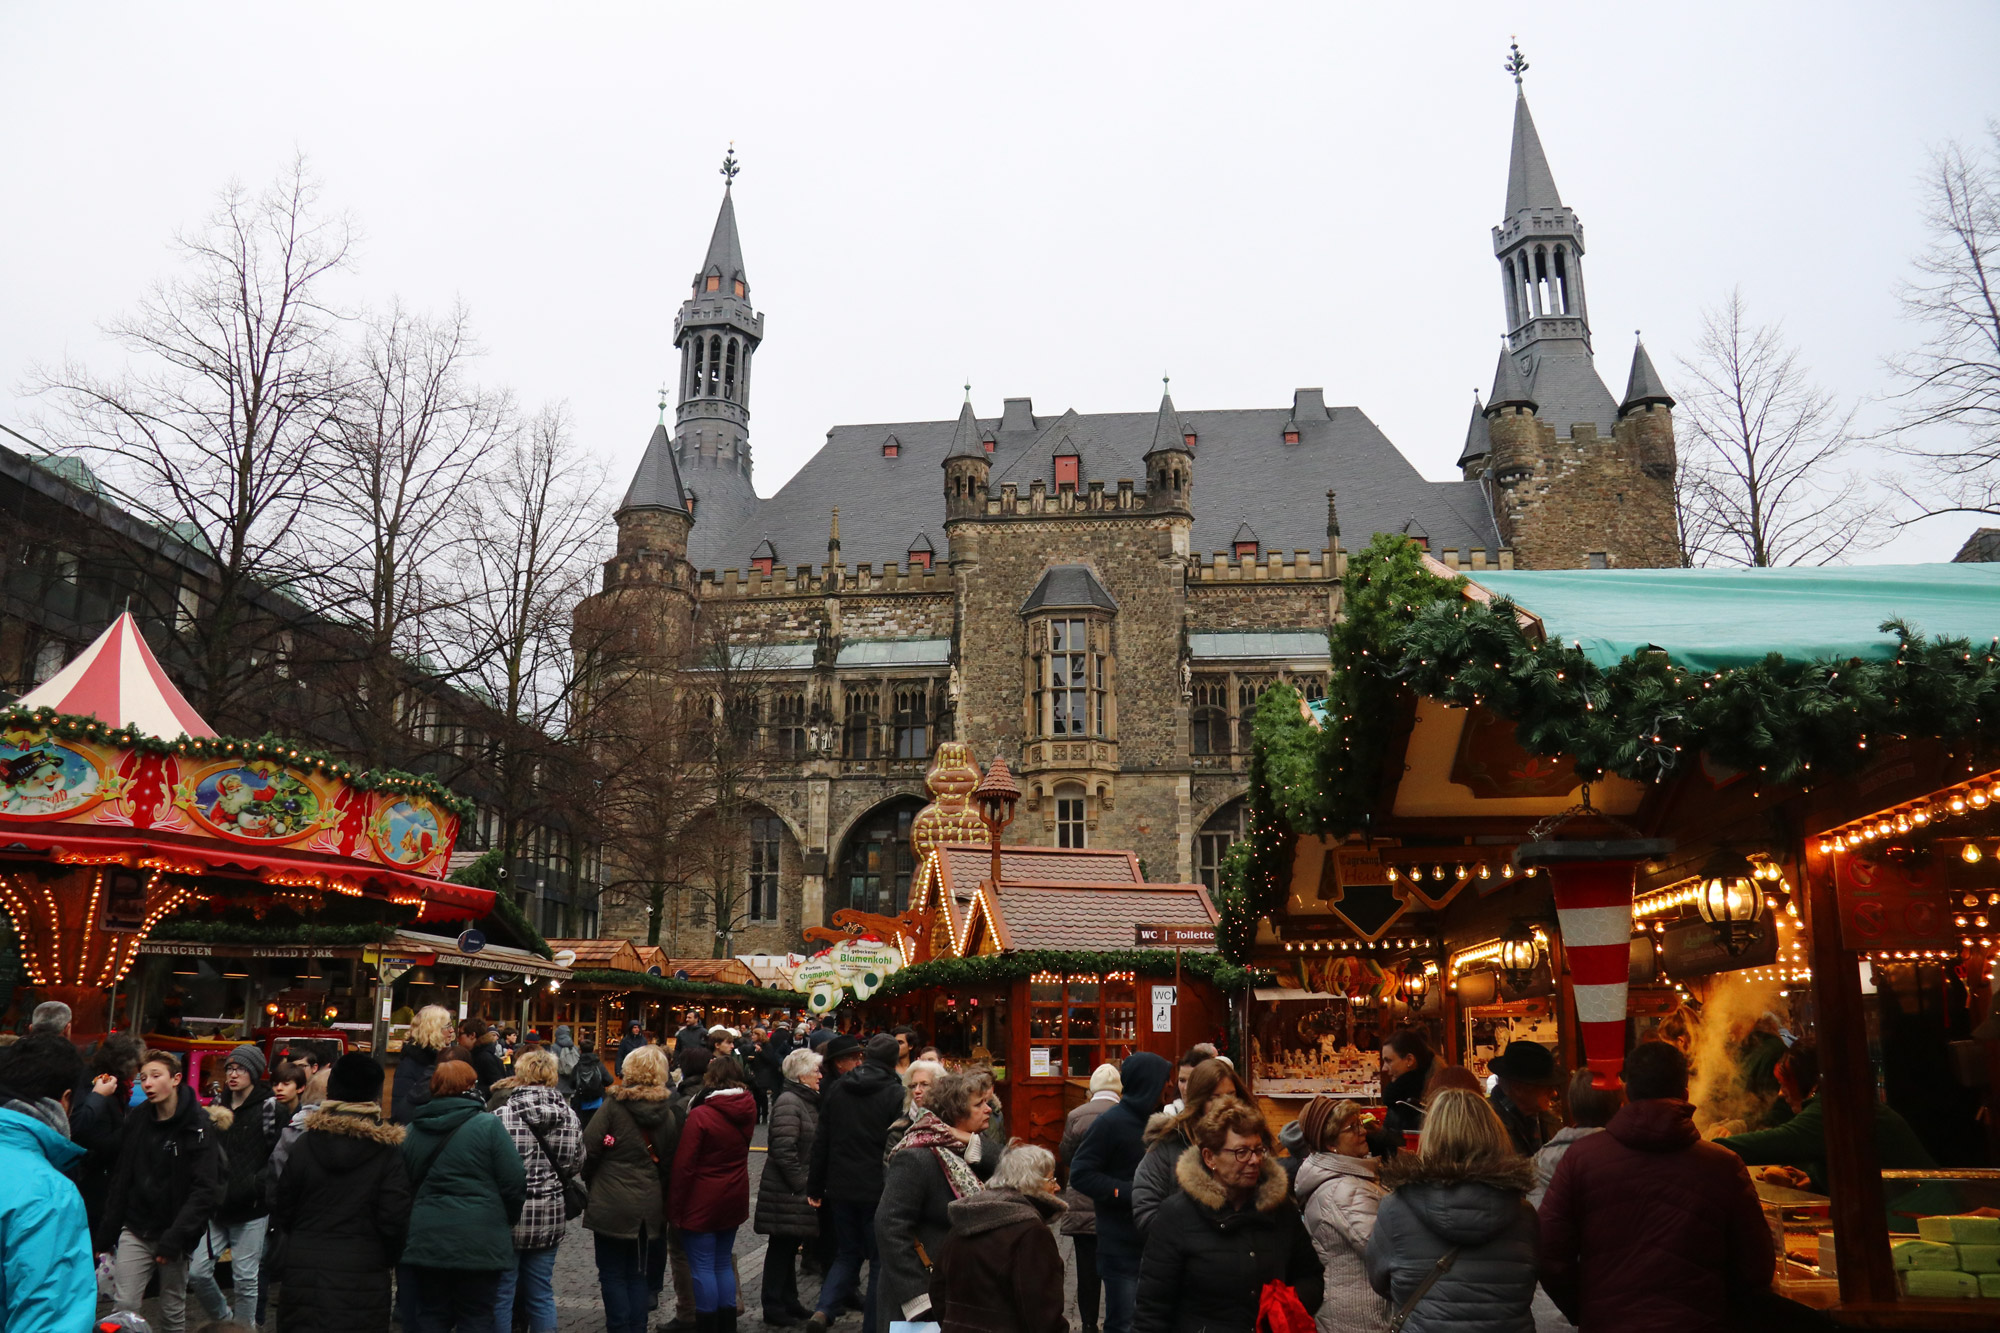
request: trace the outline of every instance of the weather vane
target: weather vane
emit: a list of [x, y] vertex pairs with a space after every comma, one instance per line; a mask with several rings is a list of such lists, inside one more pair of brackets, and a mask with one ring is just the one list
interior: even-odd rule
[[662, 385], [659, 391], [659, 400], [660, 424], [664, 425], [664, 419], [668, 404], [668, 386]]
[[1510, 56], [1503, 66], [1504, 70], [1512, 75], [1518, 90], [1522, 84], [1522, 76], [1529, 68], [1529, 62], [1521, 55], [1517, 41], [1510, 38]]
[[1162, 377], [1163, 390], [1170, 392], [1170, 376], [1164, 373]]
[[733, 141], [731, 141], [719, 172], [725, 176], [726, 184], [733, 184], [733, 180], [740, 172], [741, 168], [734, 154]]
[[970, 397], [971, 385], [968, 377], [964, 387], [966, 397], [965, 400], [968, 404], [970, 401]]

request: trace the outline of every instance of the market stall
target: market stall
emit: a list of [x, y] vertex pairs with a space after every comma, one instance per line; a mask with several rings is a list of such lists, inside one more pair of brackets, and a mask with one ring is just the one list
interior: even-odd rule
[[[1224, 949], [1238, 961], [1275, 967], [1300, 990], [1336, 997], [1368, 988], [1349, 960], [1390, 973], [1436, 975], [1405, 1017], [1423, 1021], [1446, 1058], [1479, 1072], [1514, 1040], [1549, 1046], [1561, 1067], [1613, 1080], [1633, 1039], [1658, 1035], [1690, 1050], [1698, 1124], [1726, 1143], [1816, 1097], [1824, 1122], [1823, 1171], [1755, 1169], [1783, 1255], [1778, 1288], [1855, 1326], [1991, 1327], [1978, 1233], [2000, 1164], [1978, 1123], [1972, 1027], [1988, 1009], [2000, 919], [2000, 755], [1984, 740], [1981, 718], [2000, 710], [2000, 570], [1965, 566], [1849, 570], [1489, 572], [1467, 584], [1408, 545], [1384, 538], [1350, 562], [1349, 597], [1333, 637], [1334, 683], [1317, 714], [1273, 690], [1258, 715], [1249, 846], [1221, 903]], [[1771, 1068], [1799, 1041], [1817, 1043], [1818, 1088], [1776, 1092]], [[1934, 1167], [1883, 1162], [1884, 1144], [1912, 1144]]]
[[543, 1040], [551, 1040], [556, 1024], [569, 1024], [578, 1042], [588, 1036], [600, 1050], [615, 1049], [629, 1020], [639, 1020], [645, 1032], [667, 1044], [691, 1011], [704, 1026], [720, 1024], [743, 1030], [796, 1019], [804, 1010], [804, 998], [783, 985], [770, 985], [738, 959], [670, 959], [660, 948], [629, 940], [573, 940], [550, 941], [558, 958], [569, 958], [573, 976], [562, 986], [538, 995], [530, 1021]]
[[[313, 919], [331, 904], [363, 904], [406, 923], [471, 921], [492, 908], [491, 893], [442, 879], [458, 829], [460, 801], [431, 779], [366, 773], [275, 740], [234, 740], [217, 736], [173, 688], [128, 613], [55, 676], [0, 716], [0, 906], [12, 917], [31, 986], [72, 1006], [78, 1036], [102, 1034], [110, 1017], [109, 992], [124, 982], [156, 928], [167, 920], [218, 917], [231, 912]], [[229, 1012], [184, 1017], [218, 1023], [257, 1020], [233, 992]], [[349, 968], [345, 988], [361, 986]]]

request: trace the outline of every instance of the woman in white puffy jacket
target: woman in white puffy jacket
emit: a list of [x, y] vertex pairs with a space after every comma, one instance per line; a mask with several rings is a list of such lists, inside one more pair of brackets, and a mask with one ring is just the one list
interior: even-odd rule
[[1319, 1333], [1386, 1333], [1391, 1315], [1386, 1301], [1371, 1288], [1363, 1260], [1375, 1225], [1377, 1205], [1386, 1192], [1377, 1181], [1375, 1161], [1369, 1156], [1361, 1105], [1321, 1096], [1308, 1105], [1298, 1121], [1306, 1144], [1315, 1149], [1298, 1170], [1294, 1191], [1324, 1271], [1324, 1298], [1315, 1318]]

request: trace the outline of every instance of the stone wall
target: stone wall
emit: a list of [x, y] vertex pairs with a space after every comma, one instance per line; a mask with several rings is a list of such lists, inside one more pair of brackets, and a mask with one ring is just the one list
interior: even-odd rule
[[1575, 424], [1567, 436], [1520, 408], [1500, 408], [1489, 417], [1497, 509], [1502, 533], [1519, 569], [1590, 568], [1593, 553], [1601, 553], [1609, 567], [1671, 567], [1679, 565], [1672, 478], [1671, 413], [1665, 407], [1647, 406], [1621, 421], [1610, 439], [1602, 438], [1593, 424]]

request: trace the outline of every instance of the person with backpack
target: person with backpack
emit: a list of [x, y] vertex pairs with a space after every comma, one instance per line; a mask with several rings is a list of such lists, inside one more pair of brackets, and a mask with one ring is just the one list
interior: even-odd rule
[[260, 1179], [276, 1137], [268, 1133], [264, 1106], [272, 1094], [261, 1080], [266, 1068], [266, 1057], [256, 1045], [244, 1044], [231, 1051], [224, 1061], [224, 1091], [221, 1100], [208, 1110], [224, 1151], [226, 1174], [224, 1193], [208, 1226], [207, 1236], [192, 1256], [188, 1286], [217, 1322], [232, 1322], [231, 1305], [215, 1278], [216, 1262], [225, 1252], [229, 1254], [234, 1292], [244, 1322], [253, 1322], [258, 1303], [259, 1275], [268, 1224], [268, 1212]]
[[516, 1266], [502, 1273], [496, 1304], [496, 1326], [508, 1327], [517, 1302], [526, 1308], [529, 1333], [553, 1333], [557, 1323], [553, 1279], [556, 1250], [572, 1214], [568, 1213], [569, 1182], [577, 1181], [583, 1164], [581, 1125], [555, 1086], [559, 1076], [559, 1061], [554, 1053], [539, 1047], [516, 1056], [512, 1087], [496, 1114], [510, 1135], [526, 1169], [526, 1202], [513, 1229]]
[[137, 1314], [154, 1274], [160, 1281], [161, 1333], [182, 1333], [186, 1326], [186, 1295], [190, 1257], [206, 1237], [208, 1225], [224, 1194], [226, 1174], [222, 1146], [193, 1090], [184, 1086], [180, 1057], [164, 1050], [148, 1050], [138, 1074], [146, 1101], [129, 1116], [98, 1233], [100, 1250], [112, 1250], [116, 1309]]
[[577, 1112], [580, 1120], [585, 1119], [602, 1105], [609, 1082], [608, 1074], [602, 1059], [596, 1052], [594, 1038], [587, 1034], [581, 1040], [578, 1051], [578, 1061], [571, 1077], [570, 1097], [573, 1109]]
[[475, 1067], [464, 1060], [441, 1062], [432, 1075], [432, 1100], [416, 1110], [401, 1148], [413, 1184], [413, 1202], [403, 1264], [414, 1282], [416, 1333], [488, 1333], [503, 1272], [516, 1264], [512, 1232], [526, 1201], [526, 1172], [509, 1132], [497, 1117], [485, 1113]]
[[304, 1118], [303, 1128], [276, 1183], [270, 1217], [275, 1236], [266, 1261], [275, 1284], [278, 1325], [287, 1333], [380, 1333], [390, 1325], [392, 1270], [402, 1254], [413, 1206], [410, 1181], [401, 1150], [405, 1130], [384, 1122], [380, 1100], [385, 1071], [369, 1056], [355, 1051], [341, 1057], [325, 1074], [325, 1097]]
[[555, 1027], [551, 1042], [552, 1054], [557, 1058], [557, 1080], [555, 1086], [558, 1094], [566, 1100], [573, 1100], [575, 1073], [581, 1058], [569, 1024], [560, 1024]]
[[593, 1234], [596, 1262], [605, 1309], [606, 1333], [645, 1333], [651, 1295], [649, 1271], [664, 1265], [668, 1184], [682, 1122], [671, 1106], [666, 1052], [656, 1047], [640, 1047], [626, 1055], [622, 1084], [611, 1091], [584, 1131], [585, 1161], [583, 1170], [590, 1192], [582, 1223]]

